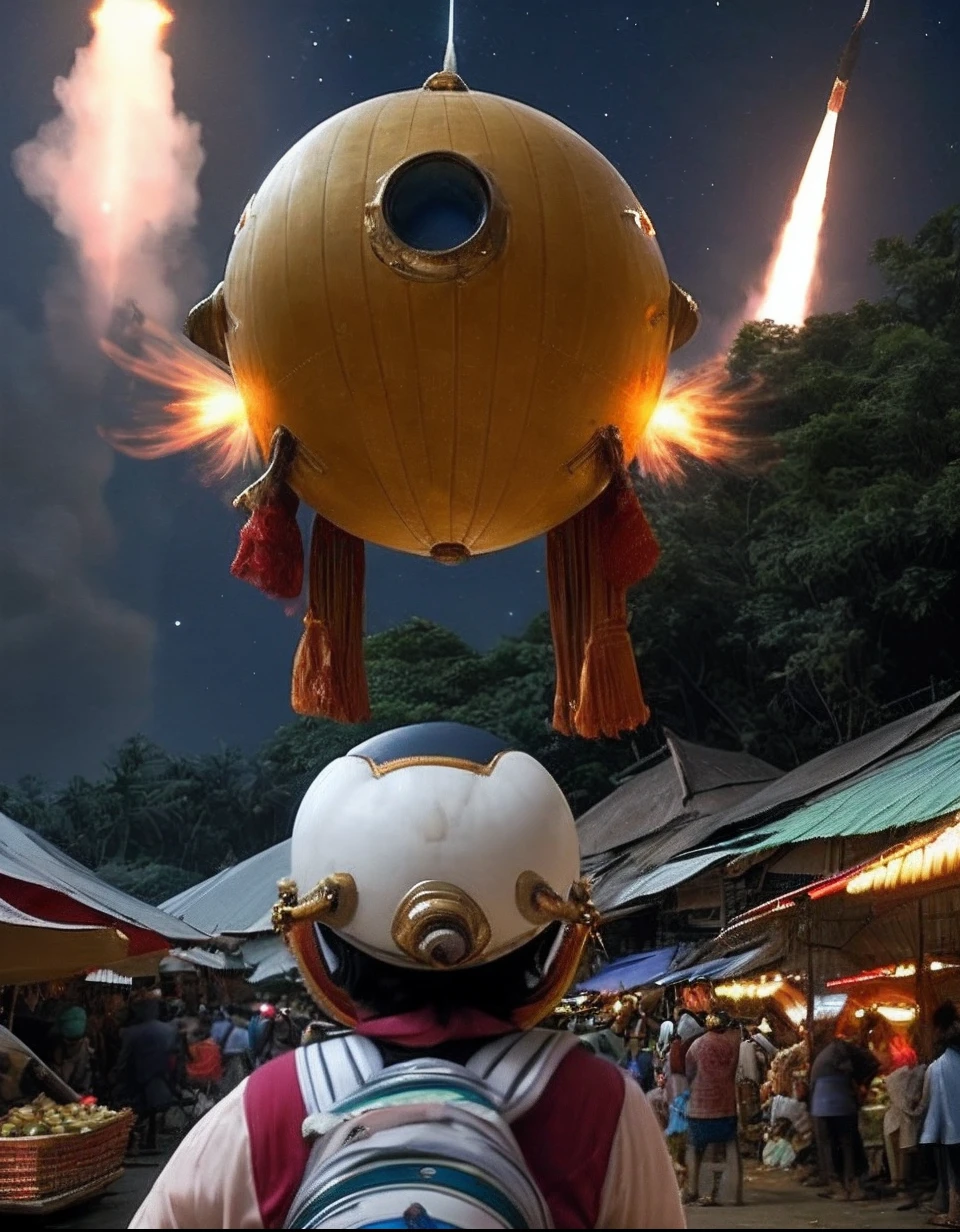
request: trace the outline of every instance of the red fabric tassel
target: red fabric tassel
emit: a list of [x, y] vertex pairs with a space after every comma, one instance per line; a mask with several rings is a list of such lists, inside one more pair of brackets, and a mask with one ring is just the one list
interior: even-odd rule
[[304, 552], [301, 532], [297, 520], [298, 498], [286, 484], [281, 484], [255, 508], [241, 530], [238, 550], [231, 567], [231, 575], [253, 585], [270, 597], [281, 599], [295, 599], [301, 594], [304, 574]]

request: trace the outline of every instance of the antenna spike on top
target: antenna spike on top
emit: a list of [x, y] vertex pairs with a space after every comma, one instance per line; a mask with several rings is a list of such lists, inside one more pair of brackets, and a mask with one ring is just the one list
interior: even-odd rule
[[448, 39], [444, 59], [443, 68], [445, 72], [457, 73], [457, 63], [455, 45], [455, 0], [449, 0], [448, 33]]

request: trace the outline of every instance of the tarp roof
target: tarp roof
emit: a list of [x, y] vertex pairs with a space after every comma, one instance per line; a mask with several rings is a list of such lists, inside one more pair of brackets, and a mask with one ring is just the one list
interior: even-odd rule
[[277, 900], [277, 881], [290, 875], [291, 862], [289, 838], [227, 869], [165, 901], [161, 909], [211, 935], [227, 934], [244, 935], [271, 931], [270, 911]]
[[164, 942], [204, 943], [209, 937], [180, 920], [113, 887], [41, 837], [0, 812], [0, 894], [17, 908], [42, 919], [63, 923], [114, 924], [130, 938], [129, 954], [166, 948]]
[[749, 973], [770, 960], [772, 956], [771, 948], [766, 943], [741, 953], [719, 957], [667, 973], [655, 981], [658, 986], [666, 987], [701, 979], [716, 980]]
[[666, 832], [675, 836], [681, 834], [690, 821], [717, 813], [747, 798], [782, 772], [747, 753], [713, 749], [684, 740], [666, 731], [666, 759], [633, 776], [577, 820], [582, 856], [589, 857], [629, 845], [636, 851], [638, 842], [649, 841], [643, 863], [648, 868], [663, 862], [676, 852]]
[[577, 985], [576, 992], [596, 992], [611, 993], [646, 986], [654, 983], [664, 972], [668, 971], [677, 954], [678, 946], [672, 946], [667, 948], [630, 955], [610, 963], [595, 975]]
[[128, 945], [127, 939], [113, 928], [52, 922], [38, 919], [19, 910], [0, 898], [0, 985], [26, 984], [57, 979], [126, 957]]

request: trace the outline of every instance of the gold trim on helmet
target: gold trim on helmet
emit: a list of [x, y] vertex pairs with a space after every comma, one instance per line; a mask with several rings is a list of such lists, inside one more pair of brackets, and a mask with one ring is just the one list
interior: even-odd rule
[[491, 929], [483, 910], [465, 891], [450, 883], [426, 880], [413, 887], [401, 901], [394, 916], [391, 931], [392, 938], [400, 951], [420, 963], [436, 969], [448, 969], [465, 965], [476, 959], [483, 953], [490, 941]]
[[544, 925], [558, 920], [573, 924], [580, 924], [592, 929], [599, 923], [599, 914], [591, 902], [589, 884], [586, 880], [576, 881], [571, 887], [569, 898], [564, 900], [538, 873], [529, 870], [519, 875], [516, 885], [516, 906], [523, 918], [536, 925]]
[[285, 935], [294, 924], [316, 922], [322, 920], [334, 927], [344, 927], [355, 915], [358, 903], [358, 892], [353, 876], [346, 873], [334, 873], [321, 881], [311, 892], [300, 899], [295, 881], [287, 878], [278, 882], [279, 900], [272, 909], [271, 918], [274, 931]]
[[371, 758], [364, 755], [355, 755], [368, 764], [375, 777], [380, 778], [395, 771], [412, 767], [442, 767], [462, 770], [486, 777], [491, 775], [506, 750], [498, 753], [487, 763], [481, 763], [460, 757], [431, 755], [415, 755], [378, 763]]

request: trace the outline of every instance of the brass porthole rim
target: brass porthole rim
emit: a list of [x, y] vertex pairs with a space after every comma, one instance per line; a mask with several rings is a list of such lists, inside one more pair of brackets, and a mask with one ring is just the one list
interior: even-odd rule
[[[365, 207], [364, 225], [371, 246], [378, 259], [397, 273], [417, 281], [435, 282], [464, 280], [477, 274], [493, 261], [503, 249], [508, 233], [508, 212], [506, 204], [493, 179], [483, 166], [456, 151], [447, 148], [421, 152], [396, 164], [378, 182], [376, 194]], [[439, 159], [459, 164], [478, 176], [483, 186], [486, 202], [486, 215], [476, 231], [458, 246], [441, 250], [417, 249], [406, 243], [394, 232], [387, 218], [387, 199], [397, 176], [419, 164]]]

